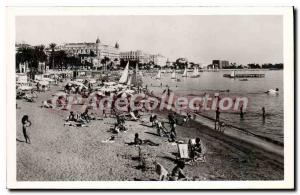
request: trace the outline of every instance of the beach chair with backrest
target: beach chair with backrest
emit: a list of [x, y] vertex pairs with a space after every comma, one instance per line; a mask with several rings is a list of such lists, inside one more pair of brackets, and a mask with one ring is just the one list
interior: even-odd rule
[[182, 160], [190, 160], [190, 157], [188, 148], [188, 144], [178, 144], [178, 148], [179, 158]]

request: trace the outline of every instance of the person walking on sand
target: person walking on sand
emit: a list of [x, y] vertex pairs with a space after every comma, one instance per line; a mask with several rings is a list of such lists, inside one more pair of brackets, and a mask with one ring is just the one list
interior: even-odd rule
[[30, 122], [29, 119], [28, 115], [24, 115], [22, 118], [22, 125], [23, 135], [25, 139], [25, 142], [31, 144], [30, 138], [29, 137], [27, 133], [27, 127], [31, 126], [32, 122], [31, 124], [31, 120]]
[[217, 128], [217, 123], [221, 122], [220, 121], [220, 112], [219, 107], [217, 107], [216, 112], [215, 126], [215, 131]]
[[177, 135], [176, 130], [176, 124], [172, 124], [171, 126], [170, 133], [169, 137], [170, 137], [169, 141], [171, 142], [175, 142], [176, 140]]

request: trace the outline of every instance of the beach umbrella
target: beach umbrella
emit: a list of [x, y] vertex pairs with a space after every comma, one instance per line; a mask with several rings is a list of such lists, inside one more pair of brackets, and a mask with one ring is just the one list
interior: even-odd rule
[[90, 78], [89, 83], [93, 84], [97, 82], [95, 79], [91, 79]]
[[82, 83], [84, 82], [84, 79], [75, 79], [75, 81]]
[[84, 86], [84, 84], [80, 82], [76, 81], [70, 81], [69, 84], [74, 85], [80, 86]]
[[94, 95], [101, 96], [105, 96], [105, 94], [104, 93], [100, 91], [97, 91], [92, 93], [89, 95], [94, 96]]
[[104, 85], [113, 86], [111, 85], [116, 85], [116, 83], [114, 82], [104, 82]]
[[22, 85], [24, 86], [20, 86], [19, 89], [24, 91], [31, 90], [34, 88], [30, 86], [28, 86]]
[[129, 94], [132, 94], [136, 91], [128, 89], [124, 91]]
[[41, 80], [47, 81], [50, 82], [54, 82], [56, 80], [49, 78], [42, 78]]
[[60, 97], [66, 97], [68, 94], [64, 92], [58, 92], [54, 94], [53, 95], [53, 96]]
[[45, 80], [41, 80], [43, 81], [39, 81], [39, 84], [44, 85], [44, 86], [49, 85], [49, 82]]
[[116, 87], [124, 89], [125, 88], [127, 88], [127, 85], [121, 84], [117, 84]]
[[117, 96], [120, 96], [124, 98], [130, 96], [132, 96], [132, 93], [128, 93], [127, 90], [126, 91], [122, 91], [118, 93], [117, 92]]
[[113, 86], [109, 86], [111, 87], [103, 87], [103, 91], [108, 92], [114, 92], [118, 90]]

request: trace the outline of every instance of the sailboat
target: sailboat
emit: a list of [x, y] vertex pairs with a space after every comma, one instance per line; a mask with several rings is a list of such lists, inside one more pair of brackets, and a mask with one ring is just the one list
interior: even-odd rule
[[120, 85], [121, 84], [125, 84], [126, 83], [128, 79], [129, 69], [129, 62], [128, 62], [122, 74], [120, 79], [119, 80]]
[[176, 73], [175, 69], [172, 73], [171, 78], [172, 79], [176, 79]]
[[187, 70], [186, 67], [182, 76], [183, 77], [187, 77]]
[[191, 78], [196, 78], [200, 77], [200, 75], [197, 67], [194, 67], [194, 71], [191, 76]]
[[127, 82], [127, 86], [129, 86], [130, 88], [132, 81], [132, 76], [129, 76], [129, 78]]
[[143, 77], [143, 74], [140, 70], [139, 72], [139, 76], [142, 77]]
[[157, 79], [161, 79], [161, 70], [159, 70], [159, 71], [155, 78]]

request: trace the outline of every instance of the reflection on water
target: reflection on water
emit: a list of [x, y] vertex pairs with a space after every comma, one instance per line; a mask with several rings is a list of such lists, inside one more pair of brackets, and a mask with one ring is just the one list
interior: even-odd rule
[[[234, 79], [224, 78], [223, 74], [229, 72], [222, 71], [218, 72], [203, 72], [199, 78], [185, 78], [178, 75], [180, 82], [177, 82], [171, 79], [171, 74], [167, 73], [163, 74], [161, 80], [156, 80], [149, 75], [145, 75], [143, 83], [148, 85], [149, 90], [153, 90], [154, 94], [161, 94], [167, 84], [176, 95], [185, 96], [201, 96], [205, 93], [212, 95], [216, 92], [220, 91], [220, 97], [232, 97], [241, 96], [248, 97], [249, 103], [243, 119], [241, 119], [238, 112], [225, 112], [221, 113], [221, 119], [228, 123], [248, 130], [255, 133], [283, 142], [283, 71], [249, 71], [249, 73], [258, 73], [265, 74], [265, 78], [249, 78], [248, 81], [242, 81], [239, 79]], [[273, 88], [279, 88], [279, 95], [269, 95], [263, 92]], [[265, 107], [266, 111], [266, 118], [263, 120], [261, 107]], [[214, 117], [214, 111], [203, 111], [204, 114]], [[159, 87], [162, 82], [163, 88]], [[247, 71], [243, 71], [243, 73], [247, 73]]]

